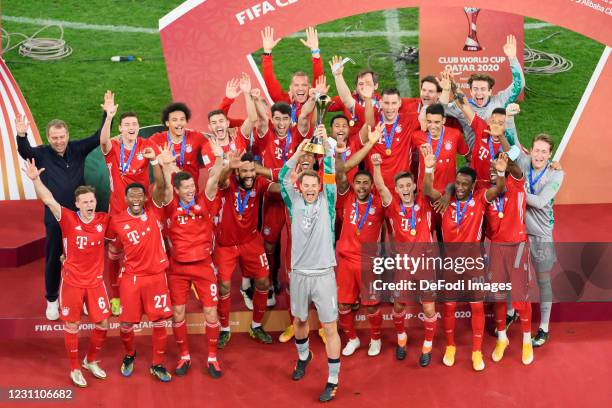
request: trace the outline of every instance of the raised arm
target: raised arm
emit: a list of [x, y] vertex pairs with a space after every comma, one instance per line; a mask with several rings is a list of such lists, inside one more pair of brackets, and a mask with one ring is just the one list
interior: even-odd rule
[[343, 76], [343, 72], [342, 57], [338, 56], [334, 56], [330, 62], [331, 71], [334, 78], [337, 91], [340, 98], [342, 102], [349, 111], [353, 111], [355, 103], [356, 103], [347, 84]]
[[280, 39], [274, 39], [274, 28], [267, 26], [261, 31], [262, 45], [264, 54], [262, 56], [262, 74], [269, 94], [273, 101], [289, 101], [288, 95], [284, 93], [280, 84], [276, 78], [274, 72], [272, 58], [272, 50], [278, 43]]
[[485, 191], [485, 198], [489, 203], [505, 190], [505, 173], [507, 168], [508, 160], [506, 153], [501, 153], [498, 158], [494, 160], [494, 167], [497, 173], [496, 184], [490, 188]]
[[424, 157], [424, 162], [425, 168], [422, 187], [424, 195], [430, 198], [431, 200], [436, 201], [440, 199], [442, 194], [433, 187], [434, 172], [435, 168], [436, 159], [432, 149], [431, 145], [427, 144], [423, 144], [420, 149], [421, 149], [421, 153]]
[[24, 167], [22, 169], [30, 180], [32, 180], [37, 196], [50, 210], [58, 221], [61, 217], [61, 206], [55, 199], [52, 194], [40, 179], [40, 175], [46, 168], [37, 169], [34, 158], [30, 160], [26, 159]]
[[514, 35], [508, 35], [503, 50], [508, 59], [510, 69], [512, 77], [512, 83], [505, 89], [497, 93], [494, 97], [498, 106], [504, 107], [508, 104], [516, 101], [525, 85], [525, 80], [523, 72], [521, 68], [520, 63], [516, 56], [517, 54], [517, 42]]
[[170, 202], [173, 197], [172, 180], [172, 174], [177, 171], [176, 162], [170, 150], [170, 147], [166, 144], [159, 155], [155, 158], [155, 152], [152, 148], [148, 147], [144, 149], [143, 156], [151, 161], [153, 168], [154, 184], [152, 194], [152, 198], [156, 206], [161, 207]]
[[215, 158], [215, 162], [209, 173], [209, 176], [206, 185], [205, 189], [205, 193], [208, 199], [211, 200], [216, 196], [218, 188], [219, 179], [221, 175], [223, 167], [223, 152], [222, 148], [218, 145], [217, 141], [211, 139], [209, 141], [213, 154]]
[[363, 144], [367, 143], [369, 136], [369, 129], [367, 126], [374, 128], [376, 124], [376, 120], [374, 112], [374, 108], [372, 100], [374, 91], [373, 87], [367, 84], [362, 88], [362, 94], [364, 101], [365, 125], [361, 128], [359, 133], [361, 140]]
[[110, 137], [112, 123], [113, 119], [117, 112], [118, 107], [115, 103], [114, 98], [114, 94], [109, 90], [107, 90], [104, 96], [104, 103], [100, 105], [106, 114], [106, 116], [100, 135], [100, 144], [101, 150], [104, 155], [107, 155], [111, 149], [112, 145]]
[[308, 27], [305, 31], [306, 36], [306, 40], [300, 39], [303, 45], [309, 48], [310, 52], [312, 56], [312, 72], [313, 78], [312, 83], [314, 87], [316, 84], [316, 79], [322, 75], [324, 75], [323, 69], [323, 65], [321, 60], [318, 37], [318, 31], [313, 27]]
[[220, 104], [218, 108], [224, 112], [230, 123], [229, 128], [241, 126], [244, 121], [243, 119], [229, 118], [229, 111], [236, 98], [240, 95], [239, 84], [239, 78], [233, 78], [226, 83], [226, 90], [225, 95]]
[[[100, 141], [102, 129], [106, 121], [107, 113], [104, 109], [101, 124], [98, 129], [91, 135], [86, 138], [78, 140], [73, 142], [73, 148], [79, 151], [82, 156], [86, 156], [92, 151], [100, 145]], [[104, 99], [104, 104], [100, 107], [104, 108], [107, 102], [106, 99], [106, 93]], [[114, 102], [114, 96], [113, 98], [113, 104]], [[111, 91], [107, 91], [107, 93]], [[116, 114], [116, 108], [115, 111]]]
[[373, 178], [374, 184], [383, 202], [383, 206], [387, 206], [391, 203], [392, 199], [392, 195], [390, 191], [386, 186], [383, 178], [381, 169], [382, 159], [380, 154], [373, 154], [371, 158], [373, 167]]
[[250, 93], [251, 89], [251, 81], [249, 75], [243, 72], [240, 79], [240, 89], [243, 94], [245, 98], [245, 103], [247, 115], [247, 119], [243, 123], [241, 127], [241, 133], [246, 136], [246, 135], [250, 135], [257, 121], [258, 115], [256, 107], [252, 97]]
[[302, 107], [298, 120], [298, 129], [301, 135], [307, 135], [310, 128], [311, 117], [319, 97], [323, 95], [327, 95], [330, 87], [327, 85], [325, 76], [320, 76], [316, 81], [315, 88], [311, 88], [309, 91], [309, 98]]
[[[497, 136], [500, 141], [501, 147], [502, 145], [502, 150], [508, 154], [512, 148], [509, 143], [506, 137], [505, 132], [502, 131], [502, 128], [496, 125], [492, 124], [490, 127], [490, 131], [485, 130], [485, 132], [489, 133], [492, 135]], [[522, 169], [518, 166], [516, 162], [512, 160], [509, 160], [507, 165], [510, 173], [515, 179], [520, 179], [523, 177], [523, 173]], [[518, 157], [518, 151], [517, 153], [517, 157], [515, 157], [515, 161]], [[515, 149], [519, 149], [516, 146]]]
[[379, 123], [374, 129], [366, 125], [362, 127], [367, 128], [368, 132], [368, 139], [361, 149], [354, 153], [348, 158], [344, 164], [344, 171], [347, 172], [353, 168], [359, 165], [359, 163], [363, 161], [374, 146], [377, 143], [381, 136], [383, 124]]
[[18, 152], [21, 157], [25, 160], [30, 159], [39, 159], [39, 153], [42, 147], [33, 147], [31, 146], [27, 137], [28, 122], [25, 114], [17, 114], [15, 120], [15, 126], [17, 133], [17, 140]]
[[563, 181], [564, 176], [564, 172], [560, 170], [548, 170], [553, 171], [552, 176], [550, 181], [546, 183], [544, 187], [540, 191], [535, 194], [531, 194], [530, 191], [527, 191], [527, 197], [526, 201], [528, 206], [540, 209], [544, 208], [555, 196], [558, 192]]
[[471, 126], [474, 118], [476, 114], [467, 99], [468, 98], [464, 95], [462, 93], [460, 97], [455, 98], [455, 102], [456, 106], [460, 109], [467, 123]]

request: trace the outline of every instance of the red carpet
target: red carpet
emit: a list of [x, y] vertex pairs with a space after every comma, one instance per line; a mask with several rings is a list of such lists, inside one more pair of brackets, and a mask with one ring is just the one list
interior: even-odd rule
[[[400, 406], [455, 407], [573, 407], [610, 406], [609, 381], [611, 375], [612, 322], [598, 323], [560, 323], [551, 325], [551, 341], [542, 349], [536, 349], [535, 362], [526, 368], [520, 361], [520, 337], [518, 325], [509, 332], [511, 344], [501, 363], [491, 363], [490, 354], [494, 345], [493, 337], [486, 336], [484, 345], [486, 370], [478, 374], [471, 369], [469, 328], [463, 324], [458, 325], [458, 348], [456, 366], [449, 368], [442, 365], [443, 335], [440, 331], [434, 342], [434, 358], [430, 367], [421, 369], [417, 364], [422, 331], [410, 331], [407, 361], [394, 361], [393, 332], [385, 330], [383, 351], [379, 357], [367, 357], [365, 345], [353, 356], [342, 359], [340, 388], [333, 406], [344, 407]], [[191, 354], [195, 361], [187, 377], [173, 379], [169, 384], [159, 383], [148, 374], [151, 352], [150, 337], [137, 337], [138, 354], [135, 372], [131, 378], [123, 378], [119, 372], [123, 349], [118, 338], [109, 338], [99, 356], [109, 376], [105, 381], [97, 380], [85, 373], [89, 388], [75, 390], [76, 399], [70, 404], [53, 403], [52, 406], [89, 407], [149, 406], [182, 407], [200, 405], [211, 407], [229, 407], [244, 406], [257, 407], [312, 406], [326, 379], [326, 357], [321, 341], [313, 334], [310, 338], [315, 357], [304, 380], [295, 383], [289, 377], [297, 356], [293, 344], [258, 345], [244, 334], [236, 334], [219, 357], [224, 371], [222, 379], [215, 381], [202, 372], [205, 352], [204, 336], [190, 335]], [[4, 387], [71, 387], [62, 339], [26, 341], [0, 341], [2, 371], [0, 383]], [[172, 337], [168, 337], [167, 367], [173, 367], [177, 348]], [[88, 343], [83, 338], [80, 345], [81, 359]], [[360, 335], [364, 344], [368, 335], [362, 331]]]

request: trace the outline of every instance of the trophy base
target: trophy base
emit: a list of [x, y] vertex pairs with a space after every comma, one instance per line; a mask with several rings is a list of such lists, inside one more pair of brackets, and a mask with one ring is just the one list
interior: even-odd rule
[[304, 151], [315, 154], [325, 155], [325, 151], [323, 145], [319, 144], [311, 143], [307, 143], [304, 147]]
[[463, 51], [481, 51], [483, 48], [480, 46], [469, 45], [465, 45], [463, 48]]

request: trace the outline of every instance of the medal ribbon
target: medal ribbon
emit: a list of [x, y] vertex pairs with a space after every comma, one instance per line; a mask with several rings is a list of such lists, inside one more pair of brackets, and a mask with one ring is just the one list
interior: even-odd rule
[[[186, 140], [186, 134], [184, 134], [182, 138], [181, 147], [181, 149], [179, 161], [179, 167], [183, 169], [184, 163], [185, 152]], [[167, 135], [167, 139], [169, 144], [172, 148], [171, 150], [174, 158], [175, 156], [176, 158], [176, 152], [175, 152], [173, 147], [173, 143], [170, 136], [170, 132], [168, 131]]]
[[535, 178], [535, 180], [532, 178], [533, 174], [533, 170], [534, 170], [532, 165], [530, 165], [529, 176], [529, 186], [530, 192], [531, 194], [535, 194], [535, 192], [534, 188], [537, 183], [543, 176], [548, 168], [549, 165], [547, 164], [543, 171]]
[[461, 208], [461, 204], [459, 200], [460, 199], [456, 199], [456, 221], [457, 227], [459, 227], [464, 217], [470, 202], [472, 198], [472, 193], [471, 191], [467, 199], [463, 208]]
[[[488, 138], [488, 142], [490, 153], [491, 160], [494, 160], [495, 154], [492, 141], [492, 137], [490, 135]], [[502, 152], [502, 149], [501, 144], [498, 151], [498, 153]]]
[[[443, 142], [444, 132], [444, 127], [443, 125], [442, 131], [440, 135], [435, 153], [435, 158], [437, 162], [439, 155]], [[428, 130], [427, 137], [427, 143], [432, 146], [432, 139], [429, 131]]]
[[195, 198], [191, 198], [193, 199], [186, 205], [183, 204], [182, 200], [179, 199], [178, 201], [181, 208], [186, 211], [186, 214], [189, 215], [189, 211], [191, 207], [195, 204]]
[[382, 113], [381, 116], [380, 120], [383, 124], [383, 134], [385, 142], [386, 148], [387, 150], [391, 150], [392, 145], [395, 132], [400, 119], [400, 115], [398, 114], [394, 124], [393, 125], [389, 135], [387, 135], [386, 126], [386, 124], [384, 124], [384, 118]]
[[366, 208], [365, 212], [362, 216], [360, 221], [359, 218], [359, 203], [357, 199], [357, 197], [355, 201], [355, 221], [357, 224], [357, 230], [360, 232], [364, 225], [367, 218], [369, 214], [369, 211], [371, 207], [373, 199], [373, 195], [370, 195], [367, 207]]
[[[416, 215], [414, 207], [416, 205], [413, 203], [411, 210], [410, 225], [412, 230], [415, 230], [416, 228]], [[406, 216], [406, 210], [404, 206], [403, 202], [400, 202], [402, 213], [405, 218]]]
[[504, 193], [502, 192], [499, 196], [499, 197], [495, 199], [494, 203], [498, 213], [503, 213], [504, 209]]
[[247, 206], [248, 200], [250, 196], [250, 189], [244, 191], [246, 192], [244, 200], [243, 200], [241, 196], [240, 190], [239, 188], [237, 192], [238, 212], [241, 217], [244, 211]]
[[138, 140], [136, 139], [129, 156], [127, 160], [128, 161], [124, 163], [124, 158], [125, 148], [123, 143], [121, 143], [120, 154], [120, 170], [123, 175], [128, 170], [136, 150]]

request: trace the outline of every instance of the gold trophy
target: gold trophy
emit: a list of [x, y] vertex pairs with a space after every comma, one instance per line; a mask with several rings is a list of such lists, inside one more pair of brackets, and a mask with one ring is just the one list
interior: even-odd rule
[[323, 123], [324, 117], [333, 101], [328, 95], [319, 93], [315, 95], [316, 115], [317, 113], [316, 123], [316, 127], [310, 142], [304, 147], [304, 151], [315, 154], [325, 155], [325, 152], [323, 144], [323, 139], [316, 134], [316, 129], [319, 125]]

